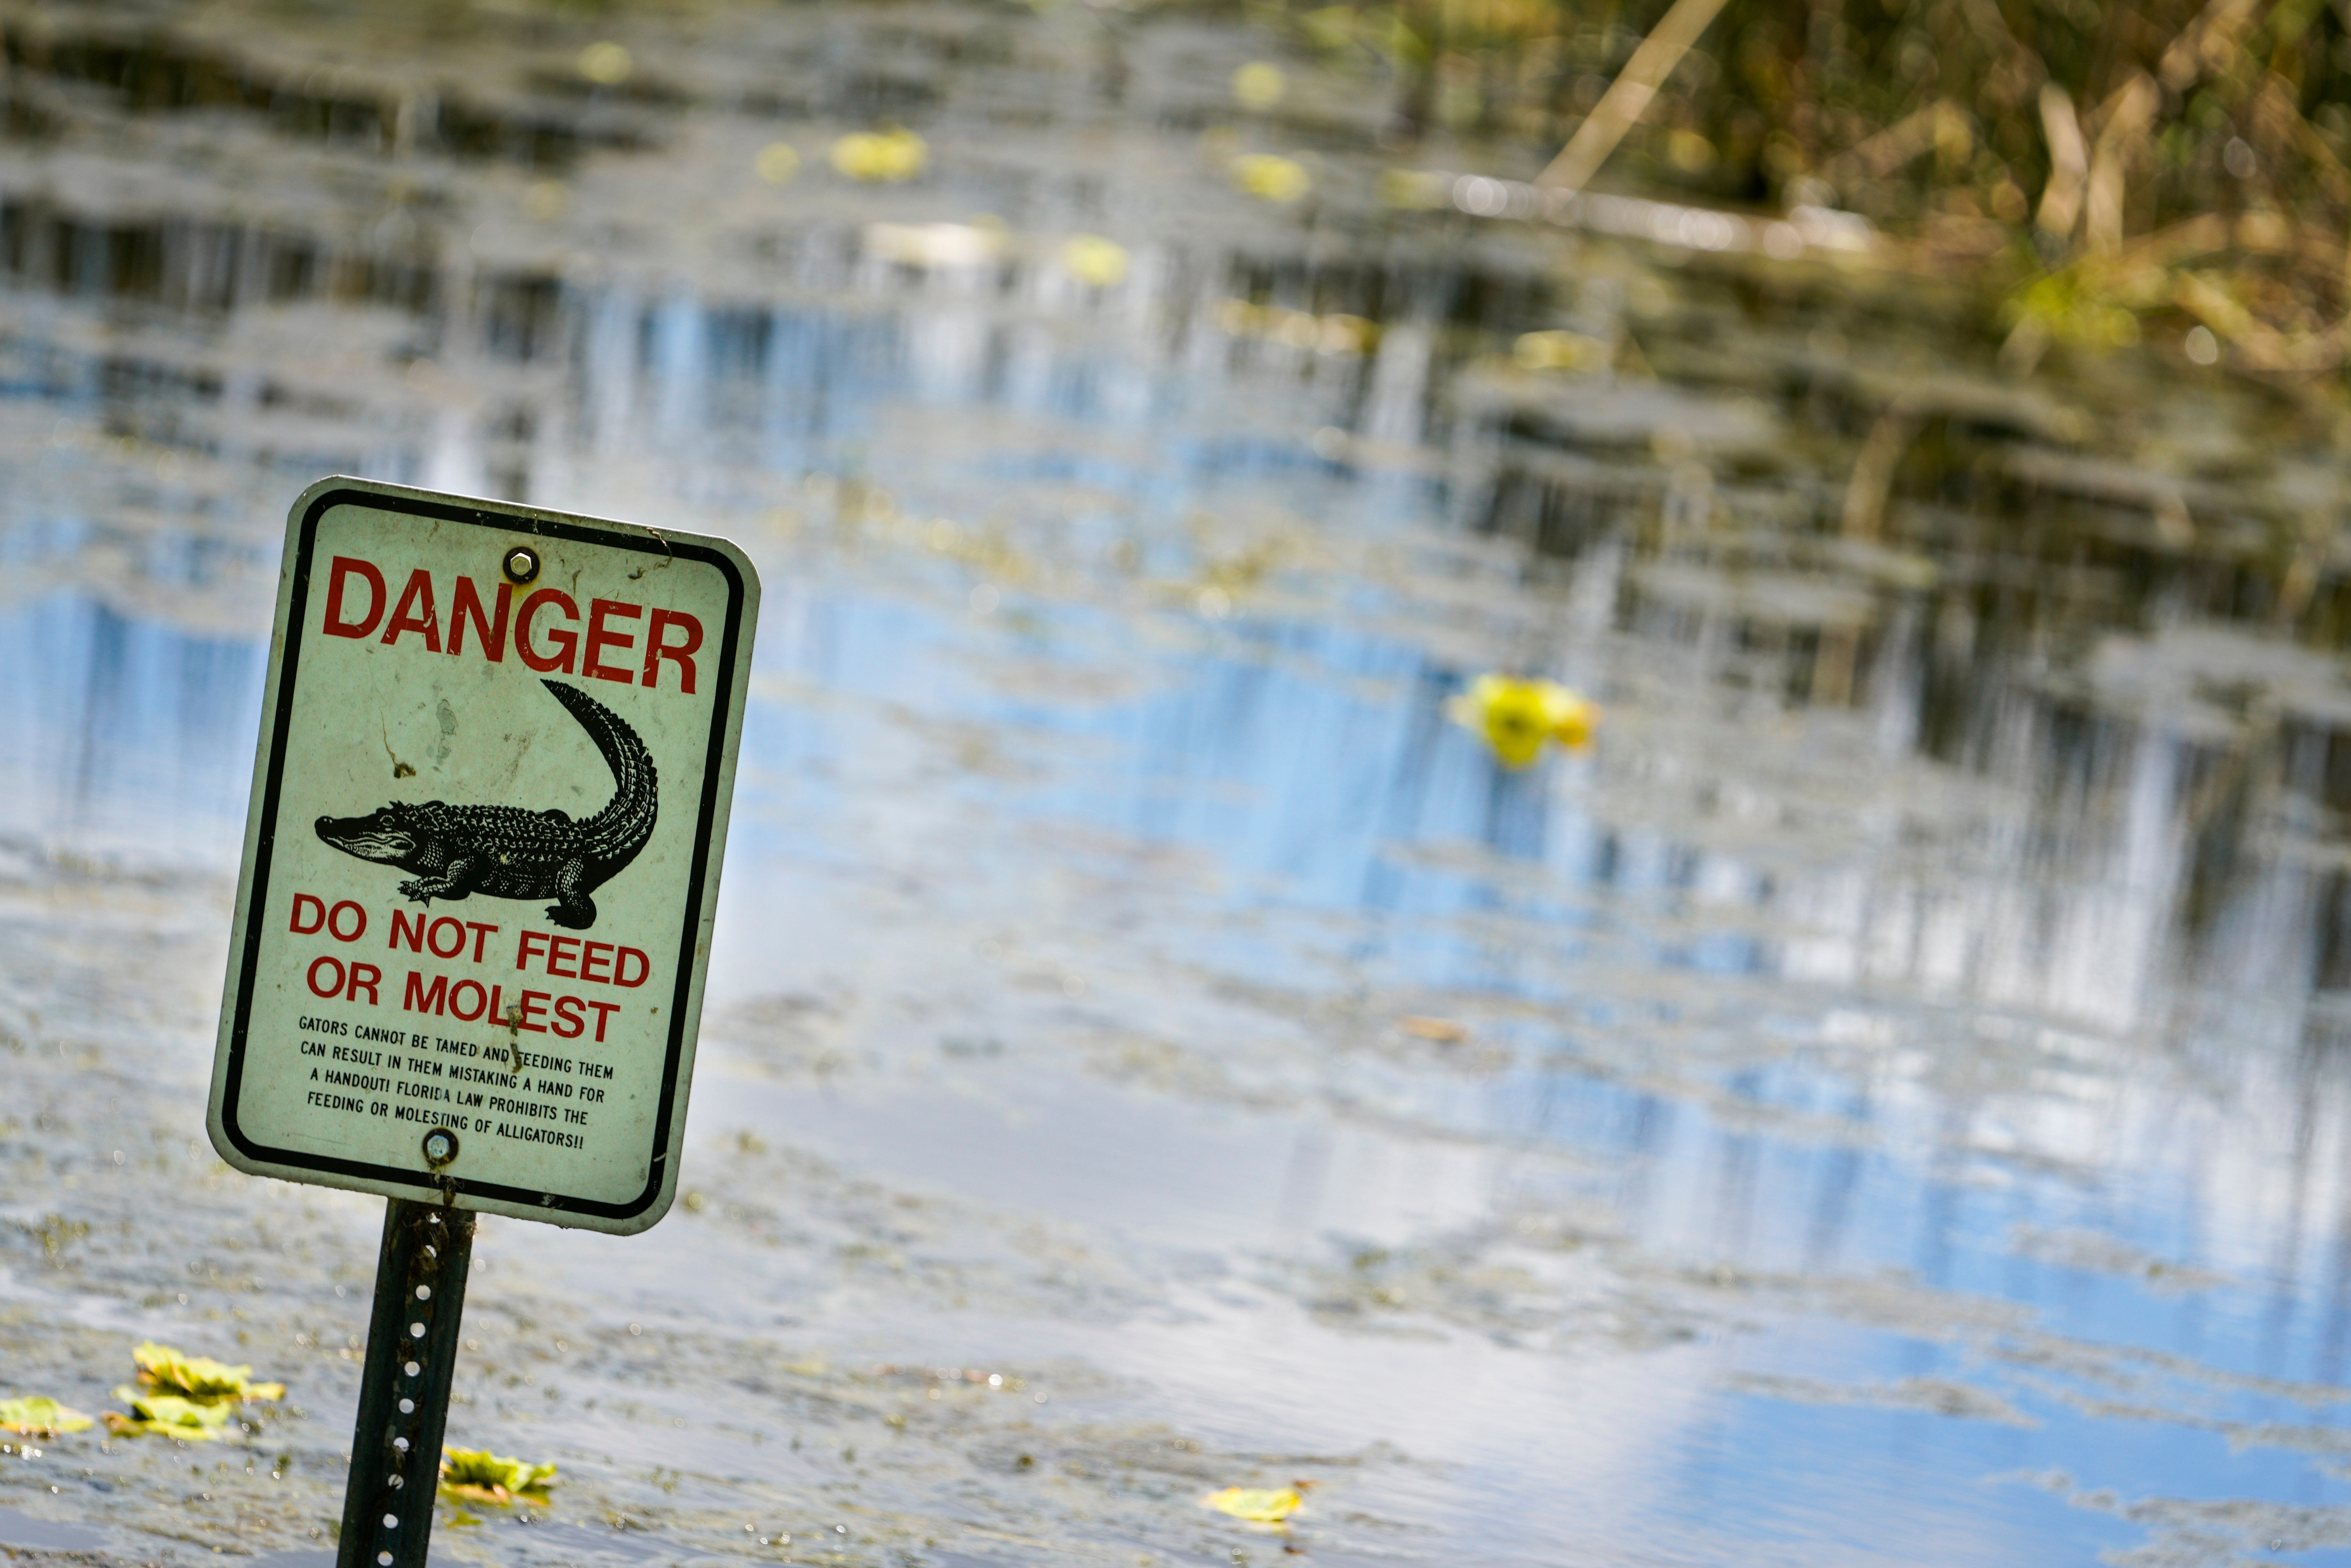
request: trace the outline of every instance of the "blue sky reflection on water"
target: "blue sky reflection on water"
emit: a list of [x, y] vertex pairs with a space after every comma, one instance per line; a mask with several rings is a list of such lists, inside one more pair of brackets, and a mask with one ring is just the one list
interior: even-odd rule
[[[1233, 883], [1221, 906], [1280, 923], [1338, 911], [1354, 918], [1349, 939], [1319, 944], [1380, 982], [1564, 1005], [1606, 1030], [1612, 988], [1521, 978], [1510, 952], [1457, 931], [1457, 919], [1513, 911], [1566, 949], [1611, 928], [1611, 906], [1667, 904], [1704, 872], [1664, 845], [1623, 847], [1577, 808], [1572, 763], [1546, 780], [1502, 775], [1436, 716], [1447, 674], [1378, 641], [1240, 627], [1220, 652], [1162, 672], [1139, 701], [1060, 716], [1016, 704], [1001, 721], [1083, 741], [1070, 780], [990, 803], [1208, 852]], [[2019, 1234], [2092, 1233], [2143, 1249], [2125, 1268], [2203, 1255], [2199, 1192], [2179, 1169], [2147, 1168], [2085, 1194], [2078, 1181], [1964, 1168], [1917, 1141], [1876, 1150], [1809, 1146], [1719, 1124], [1702, 1110], [1595, 1076], [1577, 1061], [1571, 1033], [1555, 1071], [1507, 1073], [1454, 1115], [1464, 1132], [1509, 1145], [1556, 1144], [1615, 1168], [1618, 1208], [1644, 1247], [1719, 1267], [1846, 1276], [1901, 1269], [1931, 1289], [2006, 1299], [2031, 1308], [2033, 1333], [2179, 1354], [2242, 1378], [2335, 1380], [2342, 1334], [2318, 1290], [2256, 1276], [2177, 1291], [2018, 1254]], [[1905, 1412], [1761, 1397], [1724, 1400], [1675, 1483], [1710, 1515], [1791, 1512], [1790, 1540], [1815, 1539], [1803, 1505], [1826, 1485], [1848, 1521], [1876, 1495], [1915, 1492], [1919, 1476], [2067, 1470], [2079, 1490], [2149, 1489], [2191, 1496], [2213, 1487], [2307, 1507], [2341, 1500], [2301, 1454], [2137, 1418], [2085, 1415], [2064, 1396], [2099, 1397], [2094, 1384], [2001, 1366], [1996, 1341], [1958, 1346], [1887, 1332], [1864, 1336], [1790, 1330], [1786, 1343], [1736, 1358], [1743, 1371], [1808, 1379], [1812, 1396], [1928, 1379], [1994, 1388], [2013, 1406], [2003, 1419], [1978, 1424]], [[892, 612], [861, 633], [835, 606], [811, 679], [833, 683], [843, 670], [876, 702], [939, 690], [932, 676], [900, 677], [894, 660], [922, 644]], [[1948, 1502], [1958, 1513], [2011, 1517], [2036, 1541], [2107, 1547], [2130, 1539], [2130, 1528], [2019, 1478]], [[1730, 1099], [1837, 1119], [1865, 1143], [1874, 1119], [1867, 1090], [1794, 1062], [1733, 1074]], [[1548, 907], [1471, 876], [1400, 862], [1392, 849], [1476, 842], [1560, 874]], [[1632, 940], [1635, 961], [1667, 970], [1771, 977], [1773, 945], [1758, 936], [1703, 934], [1681, 941]], [[2308, 1427], [2313, 1412], [2294, 1401], [2240, 1390], [2200, 1409], [2201, 1422]], [[1219, 967], [1279, 985], [1281, 950], [1200, 936]], [[1353, 695], [1375, 681], [1391, 694], [1385, 705]], [[2032, 1554], [2011, 1539], [1984, 1560]]]
[[[1071, 824], [1119, 842], [1181, 847], [1215, 874], [1160, 956], [1256, 984], [1309, 995], [1334, 967], [1384, 990], [1484, 999], [1501, 1010], [1518, 1064], [1478, 1082], [1412, 1093], [1415, 1112], [1495, 1151], [1493, 1200], [1540, 1204], [1552, 1173], [1513, 1170], [1515, 1152], [1556, 1147], [1589, 1166], [1573, 1185], [1614, 1212], [1626, 1242], [1656, 1265], [1822, 1279], [1903, 1270], [1928, 1289], [2019, 1302], [2032, 1336], [2168, 1353], [2240, 1378], [2335, 1381], [2344, 1349], [2340, 1301], [2313, 1281], [2248, 1274], [2181, 1291], [2019, 1254], [2020, 1234], [2107, 1237], [2148, 1260], [2201, 1260], [2209, 1201], [2176, 1163], [2155, 1159], [2097, 1181], [1962, 1162], [1922, 1133], [1913, 1106], [1882, 1116], [1867, 1085], [1791, 1059], [1725, 1074], [1713, 1109], [1766, 1106], [1847, 1130], [1827, 1143], [1761, 1134], [1590, 1061], [1584, 1043], [1675, 1014], [1673, 973], [1750, 982], [1740, 1023], [1796, 1039], [1820, 988], [1780, 992], [1764, 937], [1655, 928], [1701, 872], [1666, 845], [1619, 847], [1580, 805], [1580, 759], [1536, 775], [1504, 775], [1438, 713], [1449, 673], [1377, 638], [1244, 622], [1153, 654], [1128, 695], [1074, 706], [994, 694], [970, 673], [973, 656], [1060, 663], [1050, 622], [1007, 632], [951, 612], [824, 592], [782, 614], [797, 629], [763, 643], [761, 673], [823, 694], [822, 706], [762, 701], [747, 731], [746, 810], [729, 888], [789, 889], [796, 863], [858, 873], [857, 843], [889, 821], [862, 786], [878, 769], [894, 791], [956, 796], [970, 821], [1028, 819], [1047, 842]], [[2166, 1421], [2085, 1413], [2072, 1399], [2105, 1398], [2095, 1381], [2034, 1365], [1993, 1331], [1973, 1337], [1826, 1324], [1799, 1313], [1780, 1328], [1728, 1342], [1729, 1379], [1673, 1445], [1647, 1506], [1664, 1517], [1732, 1518], [1797, 1561], [1841, 1520], [1849, 1549], [1894, 1553], [1918, 1528], [1914, 1510], [1997, 1536], [1938, 1561], [2013, 1561], [2128, 1543], [2131, 1528], [2011, 1472], [2065, 1471], [2081, 1491], [2260, 1497], [2305, 1508], [2343, 1500], [2304, 1454]], [[13, 612], [11, 639], [43, 668], [10, 699], [38, 747], [18, 757], [47, 791], [19, 796], [18, 831], [218, 862], [233, 821], [259, 656], [253, 644], [190, 637], [66, 594]], [[984, 731], [1016, 776], [955, 777], [907, 758], [877, 714], [888, 707]], [[2210, 1388], [2193, 1403], [2197, 1422], [2304, 1428], [2332, 1412], [2246, 1388]], [[1918, 1380], [1994, 1394], [2008, 1414], [1981, 1421], [1872, 1403]], [[1551, 879], [1538, 888], [1413, 859], [1409, 847], [1479, 845]], [[1608, 971], [1629, 963], [1664, 977], [1656, 991], [1620, 996]], [[1799, 1380], [1795, 1399], [1740, 1391], [1739, 1375]], [[1564, 966], [1522, 964], [1529, 943], [1567, 956]]]
[[[1708, 340], [1729, 284], [1625, 247], [1534, 252], [1490, 229], [1401, 235], [1372, 288], [1310, 231], [1198, 178], [1214, 222], [1166, 219], [1112, 191], [1086, 218], [1134, 249], [1132, 281], [1095, 296], [1053, 263], [1064, 192], [967, 224], [1001, 169], [884, 193], [806, 180], [805, 205], [676, 238], [623, 202], [733, 178], [756, 130], [721, 120], [654, 154], [597, 154], [571, 188], [630, 239], [512, 223], [498, 170], [440, 171], [469, 217], [426, 297], [288, 263], [215, 308], [172, 307], [192, 248], [138, 299], [19, 267], [0, 291], [0, 451], [20, 481], [0, 506], [0, 831], [26, 883], [71, 882], [25, 922], [9, 1017], [95, 1006], [130, 1054], [104, 1093], [61, 1044], [27, 1095], [112, 1106], [86, 1151], [173, 1144], [205, 1051], [204, 911], [235, 854], [283, 506], [329, 468], [729, 533], [760, 562], [768, 591], [695, 1120], [695, 1175], [714, 1198], [621, 1253], [509, 1227], [482, 1288], [494, 1322], [584, 1312], [710, 1337], [661, 1365], [577, 1372], [601, 1399], [675, 1397], [704, 1492], [683, 1503], [642, 1477], [666, 1451], [609, 1414], [561, 1432], [482, 1382], [486, 1437], [553, 1446], [600, 1507], [651, 1510], [680, 1550], [735, 1553], [740, 1515], [883, 1500], [916, 1544], [987, 1513], [1072, 1551], [1216, 1562], [1183, 1471], [1157, 1490], [1080, 1490], [1188, 1431], [1217, 1478], [1337, 1477], [1314, 1552], [1332, 1563], [2330, 1563], [2351, 1542], [2344, 879], [2331, 772], [2340, 663], [2178, 591], [2120, 607], [1991, 548], [1912, 549], [1792, 524], [1841, 475], [1804, 398], [1675, 373], [1667, 350]], [[811, 1444], [801, 1469], [728, 1447], [794, 1390], [927, 1405], [876, 1371], [1026, 1356], [1064, 1379], [1051, 1411]], [[1489, 667], [1539, 669], [1592, 690], [1608, 709], [1594, 748], [1508, 774], [1444, 706]], [[1569, 318], [1646, 333], [1667, 371], [1596, 382], [1512, 370], [1511, 339]], [[39, 1284], [58, 1324], [165, 1312], [125, 1272]], [[179, 921], [196, 934], [112, 993], [70, 978], [71, 959]], [[154, 1176], [152, 1202], [225, 1236], [271, 1198]], [[96, 232], [9, 185], [0, 212], [69, 252]], [[89, 133], [112, 167], [146, 168], [127, 116]], [[1342, 352], [1324, 325], [1377, 295], [1395, 307]], [[257, 254], [309, 243], [298, 211], [235, 242]], [[1003, 1460], [1051, 1438], [1050, 1495]], [[282, 1221], [331, 1258], [340, 1209]], [[89, 1503], [114, 1528], [142, 1528], [132, 1502]], [[905, 259], [952, 241], [986, 265]]]

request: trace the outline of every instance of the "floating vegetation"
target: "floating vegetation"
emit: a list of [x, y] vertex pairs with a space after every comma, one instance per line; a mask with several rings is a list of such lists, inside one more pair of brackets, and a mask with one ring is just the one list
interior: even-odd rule
[[69, 1219], [62, 1214], [51, 1213], [36, 1224], [19, 1224], [19, 1228], [40, 1242], [45, 1261], [52, 1268], [62, 1268], [65, 1252], [69, 1246], [87, 1238], [89, 1228], [87, 1222]]
[[1228, 336], [1258, 339], [1287, 347], [1335, 354], [1363, 354], [1370, 352], [1379, 341], [1378, 325], [1364, 318], [1343, 312], [1324, 316], [1268, 305], [1262, 306], [1232, 298], [1218, 302], [1216, 317], [1217, 328]]
[[1249, 1489], [1231, 1486], [1200, 1498], [1200, 1504], [1249, 1523], [1286, 1530], [1286, 1522], [1303, 1502], [1303, 1494], [1316, 1483], [1301, 1479], [1283, 1489]]
[[250, 1365], [229, 1365], [208, 1357], [190, 1357], [176, 1349], [145, 1341], [132, 1352], [141, 1388], [163, 1394], [176, 1395], [202, 1403], [233, 1403], [244, 1400], [276, 1401], [285, 1396], [285, 1384], [253, 1382]]
[[616, 42], [603, 40], [590, 44], [581, 50], [577, 62], [580, 74], [588, 80], [600, 86], [616, 86], [625, 81], [633, 73], [633, 61], [629, 49]]
[[872, 183], [894, 183], [911, 180], [922, 173], [927, 163], [927, 146], [922, 138], [906, 130], [894, 127], [883, 131], [850, 133], [833, 142], [829, 158], [837, 172], [852, 179]]
[[801, 163], [799, 153], [787, 142], [778, 141], [765, 146], [754, 159], [754, 169], [758, 177], [769, 185], [786, 184], [797, 175]]
[[1379, 201], [1386, 206], [1409, 211], [1439, 211], [1453, 204], [1453, 182], [1439, 174], [1414, 169], [1390, 168], [1380, 172], [1374, 185]]
[[118, 1435], [162, 1435], [187, 1440], [210, 1440], [226, 1435], [236, 1417], [238, 1406], [246, 1401], [276, 1401], [285, 1396], [284, 1384], [254, 1382], [250, 1365], [230, 1365], [207, 1357], [190, 1357], [176, 1349], [148, 1341], [132, 1352], [138, 1370], [136, 1385], [118, 1386], [113, 1395], [131, 1406], [131, 1415], [108, 1411], [103, 1416], [110, 1430]]
[[1595, 338], [1569, 330], [1545, 329], [1520, 334], [1513, 343], [1512, 359], [1520, 368], [1531, 371], [1591, 371], [1607, 368], [1613, 356], [1609, 345]]
[[1092, 234], [1072, 236], [1062, 246], [1059, 256], [1063, 269], [1079, 281], [1095, 288], [1110, 288], [1124, 279], [1129, 270], [1130, 259], [1127, 250], [1113, 241]]
[[141, 1435], [164, 1436], [187, 1440], [213, 1440], [225, 1436], [235, 1411], [233, 1404], [202, 1404], [172, 1395], [140, 1395], [124, 1386], [114, 1391], [116, 1397], [125, 1399], [132, 1408], [130, 1416], [110, 1410], [103, 1415], [109, 1431], [119, 1436]]
[[445, 1447], [440, 1469], [440, 1491], [445, 1499], [508, 1507], [517, 1500], [543, 1504], [548, 1501], [548, 1489], [556, 1482], [557, 1468], [553, 1463], [536, 1464], [497, 1456], [486, 1449], [476, 1450]]
[[1235, 70], [1231, 84], [1234, 98], [1244, 109], [1260, 112], [1273, 108], [1280, 103], [1286, 91], [1286, 78], [1280, 68], [1266, 60], [1248, 62]]
[[45, 1438], [87, 1430], [94, 1425], [91, 1417], [43, 1396], [0, 1400], [0, 1429], [22, 1436]]
[[1598, 707], [1575, 691], [1548, 680], [1516, 678], [1490, 673], [1478, 676], [1467, 692], [1449, 701], [1447, 713], [1458, 723], [1484, 737], [1504, 767], [1515, 769], [1530, 766], [1539, 758], [1548, 742], [1573, 750], [1587, 747], [1600, 716]]
[[1313, 182], [1305, 167], [1297, 161], [1273, 154], [1244, 154], [1232, 160], [1229, 168], [1235, 184], [1248, 194], [1270, 203], [1287, 204], [1298, 201], [1308, 193]]

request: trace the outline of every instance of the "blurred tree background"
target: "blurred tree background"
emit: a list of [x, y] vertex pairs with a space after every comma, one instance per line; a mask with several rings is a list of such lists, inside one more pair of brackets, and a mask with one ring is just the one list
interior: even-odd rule
[[[1701, 203], [1770, 209], [1834, 205], [1869, 217], [1918, 266], [1974, 276], [2001, 297], [2006, 357], [2028, 369], [2052, 343], [2124, 345], [2158, 321], [2198, 361], [2301, 381], [2337, 379], [2346, 350], [2346, 222], [2351, 196], [2351, 0], [2155, 0], [2102, 6], [2092, 0], [1727, 0], [1595, 181], [1678, 193]], [[1403, 6], [1279, 8], [1270, 17], [1326, 62], [1385, 78], [1398, 138], [1451, 137], [1515, 144], [1540, 157], [1565, 143], [1669, 8], [1667, 0], [1408, 0]]]

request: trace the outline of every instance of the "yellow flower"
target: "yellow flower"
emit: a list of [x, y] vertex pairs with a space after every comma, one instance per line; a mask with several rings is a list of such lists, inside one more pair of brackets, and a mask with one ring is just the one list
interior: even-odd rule
[[1245, 193], [1270, 203], [1284, 204], [1297, 201], [1311, 190], [1311, 179], [1304, 166], [1293, 160], [1271, 154], [1247, 154], [1233, 159], [1230, 169], [1235, 183]]
[[1200, 1504], [1251, 1523], [1286, 1529], [1286, 1521], [1302, 1504], [1302, 1494], [1316, 1483], [1299, 1479], [1287, 1488], [1277, 1490], [1229, 1487], [1200, 1498]]
[[859, 132], [842, 136], [832, 144], [830, 156], [835, 170], [848, 177], [868, 183], [902, 183], [921, 174], [927, 162], [927, 146], [921, 137], [899, 127], [878, 132]]
[[1447, 714], [1458, 723], [1483, 736], [1503, 765], [1513, 769], [1528, 767], [1539, 758], [1547, 740], [1573, 750], [1587, 746], [1599, 717], [1599, 708], [1577, 693], [1549, 680], [1518, 678], [1489, 673], [1478, 676], [1467, 692], [1447, 704]]

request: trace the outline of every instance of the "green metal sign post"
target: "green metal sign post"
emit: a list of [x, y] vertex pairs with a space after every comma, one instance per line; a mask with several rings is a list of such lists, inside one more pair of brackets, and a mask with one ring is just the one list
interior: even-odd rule
[[387, 1205], [338, 1553], [338, 1568], [423, 1568], [426, 1562], [446, 1414], [457, 1350], [475, 1222], [467, 1212], [392, 1198]]

